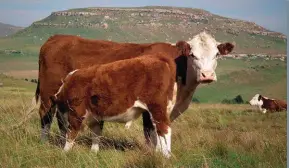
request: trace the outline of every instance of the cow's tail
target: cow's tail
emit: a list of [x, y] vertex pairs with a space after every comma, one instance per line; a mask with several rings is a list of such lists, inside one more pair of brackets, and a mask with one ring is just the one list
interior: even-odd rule
[[35, 100], [37, 104], [40, 96], [40, 87], [39, 89], [40, 84], [39, 77], [38, 80], [35, 94]]

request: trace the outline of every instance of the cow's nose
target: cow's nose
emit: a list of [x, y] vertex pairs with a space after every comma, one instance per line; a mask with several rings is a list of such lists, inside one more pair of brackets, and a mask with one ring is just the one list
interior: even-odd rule
[[200, 82], [203, 83], [210, 83], [216, 80], [214, 71], [202, 71], [200, 77]]
[[214, 72], [210, 71], [204, 71], [201, 73], [203, 78], [212, 77], [214, 76]]

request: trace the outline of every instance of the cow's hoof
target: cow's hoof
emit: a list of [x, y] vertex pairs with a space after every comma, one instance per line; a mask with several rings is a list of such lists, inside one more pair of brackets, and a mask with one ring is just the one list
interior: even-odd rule
[[130, 129], [131, 123], [132, 125], [132, 121], [130, 121], [126, 123], [125, 126], [126, 129]]
[[63, 149], [66, 153], [67, 152], [71, 150], [74, 144], [73, 142], [69, 142], [67, 140]]
[[164, 157], [168, 159], [171, 157], [170, 151], [165, 151], [167, 152], [163, 152]]
[[99, 145], [98, 144], [94, 144], [93, 146], [92, 144], [91, 151], [91, 152], [96, 153], [100, 152], [99, 151]]

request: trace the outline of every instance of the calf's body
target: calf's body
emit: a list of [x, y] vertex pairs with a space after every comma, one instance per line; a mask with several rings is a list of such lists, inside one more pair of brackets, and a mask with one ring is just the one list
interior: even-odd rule
[[[74, 71], [67, 76], [55, 97], [55, 101], [58, 106], [60, 111], [68, 111], [69, 131], [67, 135], [67, 140], [64, 149], [69, 151], [78, 132], [80, 130], [83, 119], [88, 119], [90, 127], [96, 135], [100, 135], [101, 131], [99, 121], [111, 121], [128, 123], [138, 118], [143, 112], [148, 111], [157, 132], [158, 137], [155, 143], [156, 148], [161, 150], [165, 156], [170, 156], [170, 151], [171, 133], [169, 115], [173, 107], [175, 98], [173, 93], [175, 80], [176, 70], [174, 59], [165, 54], [157, 53], [136, 58], [119, 61], [112, 63], [100, 65]], [[98, 150], [98, 138], [94, 136], [93, 141], [92, 150]]]
[[286, 101], [282, 100], [272, 99], [265, 97], [259, 94], [256, 94], [249, 102], [251, 105], [258, 106], [259, 110], [263, 112], [264, 113], [268, 112], [266, 111], [273, 112], [277, 112], [285, 110], [287, 110], [287, 105]]

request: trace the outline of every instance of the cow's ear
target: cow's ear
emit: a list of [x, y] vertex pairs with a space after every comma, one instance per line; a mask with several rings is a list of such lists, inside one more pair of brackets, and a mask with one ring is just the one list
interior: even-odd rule
[[228, 42], [226, 43], [222, 43], [217, 46], [218, 49], [220, 54], [222, 55], [226, 55], [232, 52], [235, 46], [234, 44]]
[[185, 56], [189, 56], [191, 51], [191, 47], [190, 46], [187, 42], [183, 41], [178, 41], [176, 44], [176, 46], [178, 49], [180, 53], [180, 55]]
[[261, 100], [262, 96], [263, 95], [259, 95], [258, 100], [259, 102]]
[[176, 67], [176, 80], [177, 82], [181, 82], [184, 85], [186, 85], [187, 68], [187, 61], [188, 57], [186, 56], [181, 56], [175, 59]]

